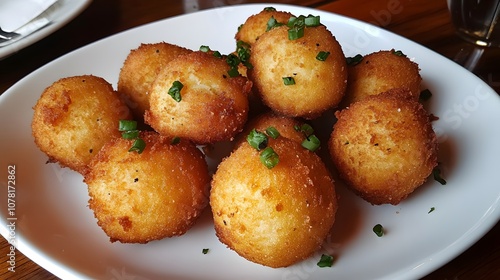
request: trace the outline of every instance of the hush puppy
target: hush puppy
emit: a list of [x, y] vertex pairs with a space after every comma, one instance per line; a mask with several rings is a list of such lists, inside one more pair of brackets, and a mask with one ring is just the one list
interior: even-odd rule
[[118, 125], [120, 119], [130, 119], [131, 115], [129, 109], [120, 99], [109, 83], [102, 78], [90, 75], [83, 75], [64, 78], [57, 81], [45, 89], [34, 107], [34, 113], [31, 126], [34, 140], [39, 149], [46, 154], [51, 162], [57, 162], [61, 165], [81, 173], [85, 170], [90, 161], [99, 151], [104, 144], [112, 138], [119, 136]]
[[276, 27], [261, 35], [257, 41], [252, 45], [251, 51], [250, 62], [253, 68], [248, 70], [248, 76], [254, 82], [256, 90], [266, 105], [275, 111], [288, 116], [312, 119], [317, 117], [327, 110], [338, 105], [344, 95], [347, 82], [347, 71], [345, 58], [340, 45], [330, 31], [324, 26], [305, 27], [303, 36], [297, 39], [289, 39], [289, 27], [285, 25]]
[[397, 205], [418, 187], [423, 184], [437, 164], [437, 154], [438, 146], [435, 133], [432, 128], [429, 116], [420, 103], [410, 97], [400, 98], [406, 94], [399, 92], [390, 92], [369, 96], [352, 104], [348, 108], [336, 113], [338, 120], [335, 125], [328, 144], [332, 160], [340, 176], [352, 190], [367, 201], [373, 204], [390, 204]]
[[395, 88], [405, 88], [410, 92], [414, 99], [418, 101], [420, 93], [421, 76], [420, 76], [418, 64], [412, 61], [400, 51], [390, 50], [382, 50], [364, 56], [361, 61], [348, 65], [348, 82], [345, 96], [341, 106], [345, 107], [354, 102], [362, 99], [370, 95], [375, 95], [389, 90]]
[[251, 45], [263, 34], [269, 29], [268, 24], [271, 19], [279, 23], [286, 24], [290, 17], [294, 16], [289, 12], [279, 11], [272, 7], [266, 7], [262, 11], [247, 18], [245, 22], [239, 27], [237, 32], [235, 36], [236, 41], [242, 41], [247, 43]]
[[140, 153], [129, 150], [132, 144], [132, 140], [127, 140], [120, 137], [115, 138], [106, 144], [90, 164], [89, 170], [84, 177], [84, 181], [87, 185], [90, 198], [89, 207], [93, 211], [99, 225], [109, 237], [111, 242], [119, 241], [123, 243], [146, 243], [150, 241], [184, 234], [193, 225], [208, 203], [208, 188], [210, 179], [206, 163], [202, 154], [196, 146], [183, 138], [179, 143], [173, 143], [171, 138], [163, 137], [154, 132], [149, 131], [140, 133], [140, 138], [144, 140], [146, 144], [145, 149]]
[[235, 135], [243, 129], [248, 117], [248, 94], [251, 90], [252, 84], [247, 78], [240, 75], [232, 77], [227, 73], [231, 68], [225, 59], [200, 51], [196, 51], [189, 54], [179, 56], [171, 61], [160, 73], [151, 88], [150, 99], [150, 109], [145, 112], [145, 122], [162, 135], [182, 137], [189, 139], [198, 144], [205, 144], [232, 139]]
[[120, 71], [117, 87], [117, 91], [126, 102], [131, 109], [135, 119], [143, 121], [145, 110], [149, 109], [149, 94], [150, 88], [156, 77], [160, 71], [166, 64], [179, 55], [191, 52], [191, 50], [172, 44], [162, 42], [150, 44], [141, 44], [137, 49], [131, 50], [124, 63]]
[[230, 155], [222, 161], [213, 177], [210, 198], [216, 233], [220, 241], [243, 257], [253, 262], [274, 268], [289, 266], [312, 255], [321, 245], [334, 223], [337, 204], [333, 180], [324, 164], [316, 154], [305, 149], [298, 142], [282, 137], [275, 139], [269, 138], [269, 144], [279, 157], [279, 163], [271, 168], [266, 167], [259, 158], [261, 153], [247, 143], [243, 143]]

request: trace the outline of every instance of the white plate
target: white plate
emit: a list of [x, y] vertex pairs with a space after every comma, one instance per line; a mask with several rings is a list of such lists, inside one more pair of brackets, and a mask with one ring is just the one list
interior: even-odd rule
[[47, 11], [47, 19], [51, 21], [49, 25], [11, 44], [0, 48], [0, 60], [42, 39], [51, 34], [65, 25], [73, 19], [85, 9], [91, 2], [91, 0], [59, 0], [54, 6]]
[[[2, 191], [0, 205], [2, 223], [0, 227], [2, 236], [9, 237], [6, 191], [8, 165], [16, 165], [15, 238], [20, 252], [63, 279], [90, 278], [101, 279], [327, 279], [415, 279], [427, 274], [449, 261], [474, 243], [496, 224], [500, 216], [499, 202], [500, 198], [498, 159], [500, 155], [500, 131], [491, 127], [500, 123], [500, 97], [479, 79], [451, 61], [413, 42], [365, 23], [322, 11], [298, 7], [273, 4], [275, 8], [299, 15], [321, 15], [321, 20], [336, 36], [348, 56], [393, 48], [402, 51], [419, 63], [424, 84], [434, 94], [428, 105], [429, 111], [441, 118], [433, 124], [441, 142], [440, 160], [448, 184], [443, 186], [432, 179], [398, 206], [372, 206], [351, 194], [339, 182], [337, 191], [342, 195], [333, 237], [324, 249], [309, 259], [288, 268], [274, 269], [251, 263], [225, 247], [215, 238], [210, 211], [184, 236], [156, 241], [145, 245], [112, 243], [97, 225], [92, 212], [87, 206], [88, 193], [80, 175], [52, 164], [45, 164], [47, 158], [34, 145], [30, 128], [33, 106], [46, 86], [63, 77], [84, 74], [92, 74], [103, 77], [115, 85], [122, 64], [129, 52], [140, 44], [164, 41], [195, 49], [203, 44], [227, 54], [235, 48], [234, 35], [239, 25], [249, 16], [270, 5], [230, 6], [167, 19], [130, 30], [99, 41], [61, 57], [27, 76], [3, 94], [0, 99], [1, 138], [0, 143], [0, 183]], [[323, 252], [336, 255], [337, 259], [332, 268], [319, 268], [316, 263]], [[381, 223], [388, 232], [380, 239], [372, 231], [373, 225]], [[210, 248], [209, 254], [201, 254], [204, 248]], [[435, 211], [428, 213], [433, 206]]]

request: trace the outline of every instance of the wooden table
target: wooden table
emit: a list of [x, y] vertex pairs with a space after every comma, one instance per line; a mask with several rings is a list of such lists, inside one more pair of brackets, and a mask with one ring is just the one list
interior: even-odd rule
[[[153, 21], [188, 12], [184, 10], [184, 3], [199, 3], [188, 5], [189, 10], [204, 9], [220, 6], [253, 2], [258, 1], [229, 0], [167, 1], [161, 0], [95, 0], [84, 12], [71, 22], [53, 34], [7, 58], [0, 61], [0, 94], [25, 76], [43, 65], [79, 47], [124, 30]], [[486, 49], [480, 61], [471, 65], [467, 60], [476, 47], [463, 41], [455, 35], [449, 16], [445, 0], [339, 0], [335, 1], [321, 0], [283, 0], [277, 2], [302, 5], [336, 13], [369, 22], [413, 40], [467, 67], [500, 93], [500, 49]], [[500, 224], [497, 224], [494, 228], [472, 247], [446, 265], [423, 279], [500, 279]], [[59, 279], [18, 252], [16, 256], [16, 273], [7, 272], [7, 255], [9, 247], [5, 239], [1, 237], [0, 264], [0, 279]]]

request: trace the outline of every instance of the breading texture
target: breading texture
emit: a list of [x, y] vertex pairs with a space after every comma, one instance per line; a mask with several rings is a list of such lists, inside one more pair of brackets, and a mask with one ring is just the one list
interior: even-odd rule
[[272, 17], [277, 22], [285, 25], [293, 14], [285, 11], [279, 11], [275, 9], [269, 8], [267, 9], [263, 9], [262, 11], [247, 18], [245, 22], [239, 27], [238, 31], [235, 36], [236, 41], [242, 41], [247, 43], [252, 44], [256, 42], [260, 36], [266, 32], [268, 28], [268, 22]]
[[141, 44], [138, 48], [131, 50], [123, 64], [119, 74], [119, 78], [117, 86], [117, 91], [126, 102], [129, 107], [132, 111], [135, 119], [142, 121], [144, 117], [145, 110], [149, 109], [149, 92], [151, 86], [161, 69], [165, 67], [167, 63], [179, 55], [191, 52], [189, 49], [172, 44], [163, 42], [157, 43]]
[[[256, 90], [261, 96], [265, 104], [273, 110], [288, 116], [312, 119], [317, 117], [327, 110], [338, 105], [344, 95], [347, 83], [347, 70], [345, 58], [340, 45], [334, 36], [325, 26], [305, 27], [304, 34], [301, 38], [293, 40], [288, 39], [288, 29], [287, 25], [273, 28], [264, 34], [252, 45], [250, 61], [254, 68], [248, 70], [248, 76], [254, 82]], [[330, 53], [325, 61], [316, 58], [320, 52]], [[291, 85], [285, 84], [284, 79], [293, 79], [295, 83]]]
[[78, 172], [83, 173], [90, 161], [106, 142], [113, 137], [119, 136], [118, 125], [120, 119], [130, 119], [131, 115], [129, 109], [120, 99], [109, 83], [102, 78], [90, 75], [84, 75], [64, 78], [57, 81], [45, 89], [34, 107], [34, 113], [31, 126], [34, 140], [39, 149], [46, 154], [51, 162], [58, 162], [61, 166], [70, 168]]
[[419, 100], [421, 79], [418, 64], [412, 61], [405, 55], [394, 50], [382, 50], [367, 55], [357, 64], [348, 66], [348, 83], [346, 93], [341, 106], [345, 107], [352, 103], [360, 100], [370, 95], [375, 95], [389, 90], [395, 88], [403, 88], [410, 91], [415, 100]]
[[418, 187], [423, 184], [437, 164], [437, 157], [438, 143], [430, 122], [429, 116], [420, 103], [410, 97], [402, 98], [402, 90], [398, 90], [367, 97], [350, 105], [350, 107], [336, 113], [338, 120], [335, 125], [328, 144], [332, 160], [340, 176], [352, 190], [367, 201], [373, 204], [390, 204], [397, 205]]
[[171, 138], [161, 136], [154, 132], [142, 132], [139, 137], [147, 143], [144, 151], [140, 154], [134, 151], [128, 152], [134, 140], [128, 140], [121, 138], [116, 138], [107, 143], [90, 164], [89, 171], [85, 174], [84, 181], [87, 185], [90, 198], [89, 207], [94, 213], [99, 225], [109, 237], [112, 242], [119, 241], [123, 243], [146, 243], [150, 241], [184, 234], [191, 227], [208, 204], [208, 189], [210, 180], [207, 165], [201, 152], [195, 145], [183, 138], [178, 144], [172, 144]]
[[[218, 58], [213, 55], [200, 51], [196, 51], [189, 54], [179, 56], [168, 64], [160, 73], [151, 88], [150, 101], [150, 109], [145, 112], [145, 121], [162, 135], [175, 136], [189, 139], [198, 144], [212, 143], [231, 139], [244, 128], [248, 115], [248, 95], [253, 84], [244, 76], [229, 77], [228, 73], [230, 67], [223, 58]], [[180, 100], [176, 100], [169, 94], [169, 90], [175, 82], [180, 82], [183, 86], [180, 92]]]
[[243, 143], [229, 156], [222, 161], [213, 177], [210, 198], [216, 233], [220, 241], [246, 259], [270, 267], [285, 267], [311, 256], [322, 244], [334, 222], [337, 208], [337, 201], [333, 180], [324, 164], [316, 154], [301, 147], [299, 143], [283, 137], [276, 139], [270, 139], [269, 144], [279, 156], [279, 163], [270, 170], [259, 159], [259, 152], [247, 143]]

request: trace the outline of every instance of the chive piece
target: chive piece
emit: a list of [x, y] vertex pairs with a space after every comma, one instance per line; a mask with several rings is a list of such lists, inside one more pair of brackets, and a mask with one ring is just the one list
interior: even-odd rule
[[271, 126], [267, 128], [266, 129], [266, 133], [271, 137], [274, 139], [277, 139], [280, 135], [279, 131], [275, 128], [275, 127]]
[[360, 54], [358, 54], [353, 57], [347, 57], [346, 60], [347, 65], [351, 65], [352, 66], [356, 65], [363, 60], [363, 56]]
[[283, 77], [282, 80], [283, 78], [284, 85], [294, 85], [295, 83], [295, 81], [293, 77]]
[[311, 125], [307, 124], [303, 124], [300, 126], [294, 126], [294, 129], [299, 132], [301, 132], [307, 137], [308, 137], [314, 133], [314, 130]]
[[171, 145], [176, 145], [180, 143], [181, 142], [181, 138], [179, 137], [173, 137], [171, 141]]
[[249, 69], [253, 69], [253, 65], [249, 62], [251, 53], [250, 50], [250, 45], [247, 43], [243, 41], [238, 41], [237, 43], [237, 47], [236, 52], [241, 63]]
[[209, 250], [208, 248], [204, 248], [203, 250], [202, 248], [202, 253], [205, 254], [206, 254], [210, 251]]
[[254, 148], [259, 151], [267, 147], [268, 140], [267, 136], [263, 133], [259, 132], [255, 129], [252, 129], [247, 137], [247, 139], [248, 143]]
[[137, 154], [141, 154], [145, 148], [146, 146], [146, 144], [144, 140], [140, 138], [137, 138], [134, 142], [132, 146], [129, 150], [129, 152], [135, 151], [139, 153]]
[[119, 125], [118, 130], [121, 131], [127, 131], [136, 130], [137, 128], [137, 121], [129, 120], [119, 120]]
[[183, 85], [182, 83], [178, 81], [174, 81], [171, 88], [168, 91], [168, 93], [175, 101], [180, 102], [182, 98], [180, 92], [183, 87]]
[[320, 16], [307, 15], [309, 16], [305, 17], [304, 22], [305, 26], [310, 27], [315, 27], [320, 25]]
[[317, 54], [316, 59], [320, 61], [325, 61], [330, 54], [330, 52], [326, 51], [321, 51]]
[[270, 169], [276, 166], [279, 162], [279, 157], [277, 153], [270, 147], [267, 147], [261, 152], [260, 157], [261, 162], [269, 169]]
[[441, 170], [437, 167], [435, 168], [434, 168], [432, 172], [434, 180], [438, 181], [440, 184], [445, 185], [447, 184], [446, 180], [441, 177]]
[[267, 11], [271, 11], [272, 12], [277, 10], [273, 7], [266, 7], [262, 10]]
[[203, 52], [209, 52], [211, 50], [209, 46], [203, 45], [201, 46], [200, 46], [199, 50]]
[[276, 27], [284, 25], [280, 23], [273, 17], [275, 16], [271, 16], [271, 17], [268, 21], [267, 23], [266, 32]]
[[435, 207], [431, 207], [429, 211], [428, 210], [428, 214], [434, 211], [435, 209]]
[[317, 264], [318, 267], [331, 267], [333, 264], [334, 259], [333, 256], [328, 255], [324, 254], [323, 253], [320, 259]]
[[373, 227], [373, 231], [378, 237], [382, 237], [384, 234], [384, 229], [382, 225], [380, 224], [378, 224]]
[[134, 139], [138, 138], [139, 134], [139, 130], [127, 130], [129, 131], [124, 131], [122, 134], [122, 138], [127, 139]]
[[313, 134], [309, 136], [302, 142], [302, 147], [303, 147], [313, 152], [317, 150], [320, 146], [320, 140]]
[[421, 92], [419, 96], [419, 99], [421, 102], [429, 100], [432, 96], [432, 94], [430, 90], [428, 89], [426, 89], [422, 91]]
[[288, 32], [288, 39], [291, 40], [295, 40], [300, 38], [304, 36], [304, 28], [303, 26], [301, 27], [294, 27], [289, 29]]
[[214, 57], [218, 58], [222, 58], [223, 57], [221, 53], [218, 51], [214, 51], [213, 54]]
[[396, 50], [392, 50], [392, 53], [398, 56], [405, 57], [407, 56], [400, 50], [394, 51]]

